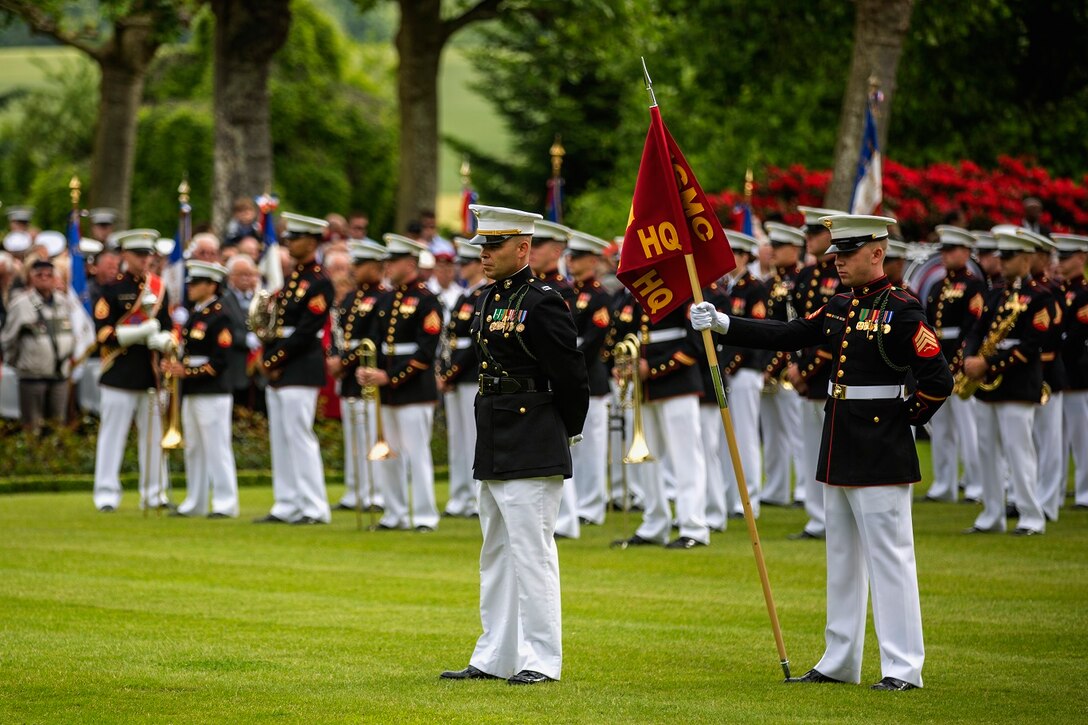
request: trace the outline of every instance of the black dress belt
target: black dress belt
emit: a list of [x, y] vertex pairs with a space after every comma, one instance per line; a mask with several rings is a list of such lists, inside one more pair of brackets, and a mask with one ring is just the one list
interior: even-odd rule
[[521, 377], [502, 377], [479, 375], [479, 391], [481, 395], [496, 395], [522, 393], [546, 392], [541, 385], [539, 389], [536, 382], [533, 378]]

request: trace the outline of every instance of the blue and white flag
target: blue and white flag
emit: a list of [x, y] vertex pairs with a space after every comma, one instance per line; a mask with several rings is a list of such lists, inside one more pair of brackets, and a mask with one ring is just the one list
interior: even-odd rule
[[185, 202], [179, 202], [179, 219], [173, 248], [170, 253], [163, 271], [163, 280], [170, 297], [170, 301], [173, 306], [184, 306], [186, 300], [185, 291], [185, 278], [186, 274], [184, 253], [191, 236], [191, 206]]
[[70, 214], [67, 229], [68, 252], [71, 264], [70, 278], [72, 291], [90, 315], [91, 312], [91, 301], [87, 282], [84, 258], [80, 250], [81, 232], [81, 214], [79, 209], [73, 209]]
[[274, 293], [283, 287], [284, 280], [276, 231], [274, 215], [278, 207], [279, 200], [277, 196], [268, 193], [258, 196], [255, 200], [261, 213], [263, 240], [262, 254], [258, 266], [263, 279], [262, 288]]
[[882, 176], [881, 155], [879, 151], [877, 129], [871, 105], [867, 103], [861, 149], [850, 207], [850, 213], [867, 215], [876, 213], [882, 201]]

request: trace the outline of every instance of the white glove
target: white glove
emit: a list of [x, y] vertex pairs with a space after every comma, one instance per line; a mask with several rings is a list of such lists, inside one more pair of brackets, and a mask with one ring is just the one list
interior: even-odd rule
[[568, 443], [569, 447], [573, 447], [583, 440], [584, 436], [580, 433], [568, 439]]
[[141, 344], [146, 342], [150, 336], [160, 331], [160, 322], [156, 319], [151, 319], [137, 325], [119, 325], [116, 332], [120, 346], [126, 348], [136, 344]]
[[180, 327], [184, 326], [188, 320], [190, 314], [188, 309], [182, 305], [178, 305], [171, 314], [171, 318], [174, 324]]
[[705, 301], [691, 307], [691, 326], [697, 331], [709, 329], [720, 334], [724, 334], [728, 331], [730, 323], [729, 316], [716, 310], [712, 303]]
[[254, 332], [251, 331], [246, 333], [246, 344], [249, 351], [253, 351], [261, 347], [261, 341]]
[[175, 349], [176, 345], [172, 332], [167, 331], [157, 332], [149, 336], [147, 341], [147, 345], [150, 349], [165, 353], [169, 353]]

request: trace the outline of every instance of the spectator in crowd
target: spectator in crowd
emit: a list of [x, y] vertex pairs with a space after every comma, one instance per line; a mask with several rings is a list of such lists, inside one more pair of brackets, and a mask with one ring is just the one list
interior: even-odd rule
[[262, 247], [261, 241], [252, 236], [246, 236], [239, 241], [235, 248], [238, 253], [245, 255], [255, 262], [259, 259]]
[[356, 211], [351, 213], [348, 219], [348, 235], [350, 239], [373, 242], [376, 242], [368, 236], [369, 230], [369, 215], [363, 211]]
[[65, 292], [57, 291], [54, 264], [47, 260], [37, 260], [31, 265], [28, 289], [14, 300], [0, 336], [5, 358], [19, 373], [20, 418], [27, 432], [39, 433], [45, 420], [62, 423], [67, 410], [67, 382], [70, 360], [74, 352], [74, 342], [72, 321], [74, 300]]
[[261, 412], [265, 411], [264, 394], [265, 379], [251, 371], [261, 344], [255, 334], [247, 329], [246, 323], [248, 312], [261, 278], [254, 261], [244, 254], [235, 254], [226, 265], [228, 275], [226, 284], [221, 296], [222, 305], [238, 322], [232, 332], [232, 346], [228, 354], [229, 361], [228, 376], [235, 405]]
[[232, 217], [228, 222], [224, 237], [226, 246], [233, 246], [244, 237], [249, 236], [259, 237], [261, 232], [258, 220], [259, 210], [254, 200], [248, 197], [237, 197], [234, 202], [232, 208]]
[[1043, 205], [1039, 198], [1033, 197], [1026, 197], [1023, 201], [1023, 218], [1020, 226], [1034, 232], [1045, 236], [1049, 236], [1051, 232], [1050, 227], [1042, 222]]
[[350, 258], [348, 254], [338, 249], [326, 252], [324, 259], [324, 269], [334, 286], [334, 303], [338, 303], [347, 294], [354, 291], [355, 285], [351, 272]]
[[88, 281], [88, 289], [92, 304], [101, 297], [103, 287], [116, 279], [120, 270], [120, 255], [116, 249], [106, 248], [90, 259], [88, 270], [90, 274]]
[[201, 233], [194, 236], [190, 242], [187, 251], [189, 259], [210, 263], [218, 263], [220, 256], [220, 243], [218, 239], [214, 234], [208, 233]]
[[240, 308], [247, 310], [256, 291], [259, 281], [259, 274], [255, 262], [247, 256], [238, 254], [231, 258], [226, 266], [228, 271], [228, 280], [224, 297], [229, 295], [235, 298]]
[[451, 242], [438, 234], [436, 217], [434, 211], [429, 209], [424, 209], [419, 214], [420, 234], [419, 240], [427, 244], [430, 252], [435, 255], [442, 254], [448, 254], [451, 258], [455, 257], [456, 252]]
[[323, 236], [325, 242], [337, 242], [346, 241], [349, 237], [348, 222], [343, 215], [336, 213], [329, 213], [325, 218], [328, 225]]
[[106, 248], [116, 249], [117, 246], [109, 243], [110, 237], [115, 231], [115, 226], [118, 214], [116, 210], [102, 207], [89, 210], [89, 215], [91, 226], [90, 232], [92, 239], [100, 243]]
[[6, 214], [9, 226], [8, 233], [15, 232], [23, 233], [32, 237], [33, 236], [30, 224], [34, 211], [33, 207], [21, 206], [13, 206], [7, 210]]

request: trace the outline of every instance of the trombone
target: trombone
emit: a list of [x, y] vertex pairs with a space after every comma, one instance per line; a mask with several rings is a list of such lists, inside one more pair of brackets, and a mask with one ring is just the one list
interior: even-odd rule
[[[368, 385], [363, 388], [363, 399], [372, 398], [375, 403], [376, 441], [367, 454], [368, 461], [388, 460], [396, 457], [396, 453], [392, 450], [385, 438], [381, 412], [380, 392], [376, 386]], [[377, 364], [377, 348], [375, 343], [366, 337], [360, 341], [360, 363], [363, 368], [375, 368]], [[371, 501], [373, 501], [373, 490], [371, 490]], [[373, 487], [372, 477], [369, 486]]]
[[641, 356], [641, 343], [638, 337], [632, 333], [628, 335], [613, 348], [614, 364], [619, 376], [619, 398], [621, 407], [631, 407], [633, 422], [632, 441], [622, 462], [626, 464], [636, 464], [654, 461], [647, 444], [644, 432], [642, 409], [644, 394], [641, 378], [639, 372], [639, 363]]
[[[174, 450], [185, 446], [181, 429], [181, 411], [180, 378], [168, 373], [165, 376], [165, 385], [168, 396], [167, 410], [163, 417], [165, 429], [160, 444], [164, 450]], [[167, 356], [167, 362], [177, 362], [179, 356], [176, 347], [172, 347]]]

